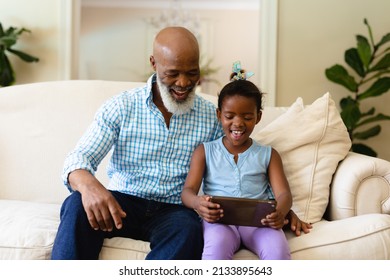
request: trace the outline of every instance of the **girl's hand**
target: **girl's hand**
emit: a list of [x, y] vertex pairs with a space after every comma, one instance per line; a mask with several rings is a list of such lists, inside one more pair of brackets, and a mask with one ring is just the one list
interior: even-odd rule
[[301, 231], [303, 231], [305, 234], [310, 232], [310, 230], [312, 227], [312, 225], [301, 220], [299, 218], [294, 211], [290, 210], [287, 215], [286, 218], [290, 228], [295, 234], [296, 236], [300, 236], [301, 235]]
[[286, 222], [284, 215], [279, 211], [277, 210], [266, 216], [266, 218], [261, 221], [263, 225], [268, 226], [275, 229], [282, 229]]
[[211, 197], [207, 195], [202, 195], [204, 196], [198, 196], [194, 208], [197, 213], [207, 222], [212, 223], [218, 221], [223, 215], [223, 210], [221, 209], [219, 204], [213, 203], [210, 201]]

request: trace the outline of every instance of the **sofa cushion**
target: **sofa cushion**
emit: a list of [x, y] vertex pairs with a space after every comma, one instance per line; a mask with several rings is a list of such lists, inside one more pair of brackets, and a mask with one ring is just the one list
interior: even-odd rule
[[102, 249], [99, 256], [99, 259], [108, 260], [115, 260], [136, 259], [145, 259], [146, 255], [150, 252], [150, 243], [144, 241], [127, 238], [116, 237], [109, 239], [105, 239]]
[[351, 146], [351, 142], [347, 130], [329, 93], [327, 93], [305, 108], [301, 97], [297, 99], [285, 113], [255, 134], [253, 138], [263, 144], [273, 146], [281, 155], [286, 175], [289, 182], [293, 198], [293, 209], [302, 220], [312, 223], [320, 221], [325, 212], [329, 198], [331, 180], [339, 162], [346, 156]]
[[[304, 234], [297, 237], [290, 231], [286, 231], [286, 233], [291, 252], [292, 258], [296, 260], [342, 259], [346, 260], [351, 259], [369, 260], [390, 259], [390, 252], [386, 246], [390, 241], [390, 215], [376, 214], [367, 214], [339, 220], [331, 221], [322, 220], [314, 224], [309, 234]], [[382, 248], [376, 250], [372, 248]]]
[[[0, 200], [0, 223], [1, 227], [0, 242], [0, 259], [22, 259], [26, 260], [35, 259], [46, 260], [51, 258], [51, 253], [60, 220], [60, 205], [56, 204], [41, 203], [11, 200]], [[110, 239], [105, 239], [100, 255], [100, 259], [144, 259], [146, 255], [150, 250], [149, 243], [142, 241], [125, 238], [114, 238]]]
[[59, 217], [60, 205], [52, 204], [30, 202], [11, 200], [0, 200], [0, 223], [1, 227], [0, 242], [0, 259], [50, 259], [52, 248], [59, 223]]

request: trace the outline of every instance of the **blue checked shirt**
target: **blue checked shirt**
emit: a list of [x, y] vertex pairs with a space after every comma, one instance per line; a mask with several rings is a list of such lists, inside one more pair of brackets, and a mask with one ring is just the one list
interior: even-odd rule
[[69, 173], [77, 169], [84, 169], [94, 174], [99, 164], [113, 147], [113, 153], [107, 168], [110, 183], [107, 188], [147, 199], [168, 203], [181, 204], [181, 193], [189, 168], [191, 157], [194, 150], [199, 144], [219, 138], [223, 133], [217, 118], [214, 105], [200, 97], [196, 97], [192, 110], [188, 113], [181, 115], [172, 115], [168, 129], [162, 114], [152, 101], [152, 85], [155, 81], [155, 76], [152, 76], [145, 86], [124, 92], [110, 99], [99, 109], [91, 126], [79, 141], [76, 147], [67, 157], [64, 164], [63, 179], [66, 186], [71, 190], [68, 180]]

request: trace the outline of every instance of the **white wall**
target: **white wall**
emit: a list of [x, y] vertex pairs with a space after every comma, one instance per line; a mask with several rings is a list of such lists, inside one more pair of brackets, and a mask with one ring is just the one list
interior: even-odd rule
[[29, 33], [23, 33], [14, 48], [38, 57], [41, 60], [37, 63], [27, 63], [12, 54], [9, 56], [16, 74], [16, 84], [43, 81], [67, 79], [71, 76], [71, 58], [70, 54], [71, 40], [71, 21], [67, 17], [72, 6], [73, 0], [36, 0], [32, 1], [28, 0], [0, 0], [0, 20], [4, 29], [13, 26], [19, 28], [23, 27], [32, 31]]
[[[329, 90], [338, 105], [341, 98], [349, 94], [348, 90], [327, 80], [325, 73], [325, 69], [337, 63], [345, 65], [344, 58], [344, 51], [351, 47], [356, 47], [355, 34], [368, 36], [367, 29], [362, 20], [367, 18], [372, 28], [375, 42], [379, 41], [383, 35], [390, 32], [390, 1], [386, 0], [297, 0], [279, 0], [278, 54], [277, 73], [277, 106], [288, 106], [300, 95], [307, 105]], [[377, 151], [380, 157], [390, 160], [390, 150], [387, 145], [390, 141], [390, 121], [381, 121], [382, 131], [380, 135], [366, 141], [366, 143]], [[363, 107], [366, 111], [374, 105], [378, 111], [390, 116], [390, 92], [382, 96], [364, 101]]]

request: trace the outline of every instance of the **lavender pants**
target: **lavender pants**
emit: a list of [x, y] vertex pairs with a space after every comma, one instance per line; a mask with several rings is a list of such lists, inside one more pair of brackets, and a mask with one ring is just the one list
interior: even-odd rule
[[203, 252], [202, 259], [207, 260], [223, 260], [232, 259], [235, 252], [239, 250], [241, 244], [254, 253], [262, 260], [287, 260], [291, 259], [289, 247], [285, 236], [283, 230], [277, 230], [267, 227], [262, 228], [243, 226], [226, 225], [215, 223], [210, 223], [203, 221], [204, 248]]

